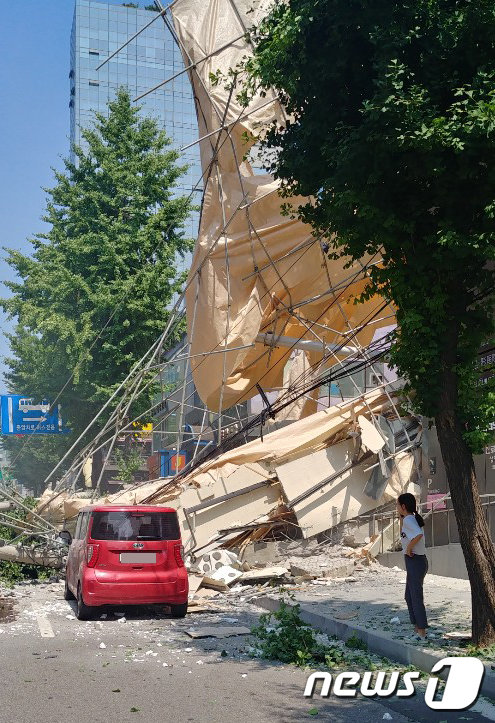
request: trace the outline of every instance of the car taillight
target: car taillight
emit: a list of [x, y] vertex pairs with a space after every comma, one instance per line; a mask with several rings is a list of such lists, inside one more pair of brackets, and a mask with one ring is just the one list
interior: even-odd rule
[[183, 558], [184, 554], [184, 549], [182, 545], [175, 545], [174, 548], [174, 554], [176, 562], [178, 567], [182, 567], [184, 566], [184, 562]]
[[95, 567], [97, 561], [99, 549], [99, 545], [92, 544], [88, 544], [86, 548], [86, 560], [88, 567]]

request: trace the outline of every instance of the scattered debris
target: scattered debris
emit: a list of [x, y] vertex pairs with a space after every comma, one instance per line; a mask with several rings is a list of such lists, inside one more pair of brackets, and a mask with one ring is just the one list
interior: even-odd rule
[[334, 613], [334, 617], [339, 620], [347, 620], [358, 617], [358, 611], [341, 611]]
[[276, 579], [283, 578], [288, 576], [288, 568], [284, 566], [277, 566], [251, 570], [243, 573], [240, 577], [241, 582], [256, 582], [271, 579]]
[[230, 551], [221, 549], [218, 549], [214, 551], [206, 554], [203, 554], [196, 566], [201, 574], [209, 574], [225, 566], [231, 567], [240, 563], [236, 554]]
[[2, 623], [9, 622], [15, 620], [14, 607], [12, 602], [5, 600], [0, 599], [0, 620]]
[[225, 592], [229, 590], [229, 586], [222, 580], [212, 578], [208, 576], [204, 576], [202, 582], [202, 586], [216, 591]]
[[322, 560], [318, 558], [309, 559], [300, 561], [296, 559], [295, 561], [290, 560], [290, 572], [295, 577], [301, 577], [305, 579], [328, 577], [329, 578], [336, 578], [349, 576], [354, 570], [354, 562], [344, 562], [340, 559], [326, 559]]
[[[245, 627], [239, 626], [235, 627], [231, 626], [224, 626], [221, 625], [213, 627], [211, 626], [199, 627], [193, 630], [186, 630], [185, 632], [192, 638], [197, 639], [209, 637], [219, 638], [223, 638], [250, 634], [250, 629]], [[186, 649], [187, 651], [192, 649]]]
[[189, 589], [189, 601], [193, 598], [200, 587], [202, 583], [203, 579], [202, 577], [197, 575], [190, 574], [188, 575]]
[[468, 631], [456, 631], [454, 632], [445, 633], [444, 636], [445, 638], [458, 641], [467, 641], [471, 640], [472, 634]]
[[[219, 592], [213, 589], [207, 588], [202, 586], [194, 595], [192, 603], [194, 604], [203, 600], [218, 598], [219, 596]], [[204, 577], [202, 581], [204, 584]]]
[[240, 578], [250, 574], [249, 572], [244, 573], [230, 566], [226, 565], [217, 569], [212, 573], [208, 577], [208, 579], [225, 583], [225, 585], [229, 586], [235, 582]]

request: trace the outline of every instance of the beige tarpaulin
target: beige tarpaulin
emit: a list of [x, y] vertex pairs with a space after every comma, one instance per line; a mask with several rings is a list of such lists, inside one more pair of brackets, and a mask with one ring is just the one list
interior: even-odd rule
[[[291, 350], [254, 341], [260, 331], [296, 338], [315, 339], [314, 332], [327, 343], [342, 345], [349, 341], [368, 345], [376, 328], [373, 324], [354, 335], [354, 331], [371, 319], [384, 301], [375, 297], [364, 304], [355, 305], [353, 299], [363, 291], [366, 282], [361, 262], [344, 269], [347, 259], [329, 261], [319, 240], [314, 239], [308, 226], [281, 214], [278, 184], [270, 174], [256, 172], [244, 158], [260, 128], [275, 119], [283, 123], [283, 111], [273, 92], [254, 97], [246, 110], [236, 97], [239, 87], [230, 92], [225, 80], [250, 49], [242, 35], [248, 26], [258, 21], [264, 11], [262, 6], [249, 0], [176, 0], [171, 11], [186, 65], [197, 63], [191, 77], [197, 104], [200, 138], [212, 133], [200, 143], [202, 167], [207, 179], [198, 238], [189, 278], [187, 309], [188, 333], [192, 355], [228, 348], [235, 351], [192, 358], [191, 362], [194, 380], [200, 396], [209, 409], [227, 408], [256, 394], [256, 382], [265, 388], [282, 387], [284, 367]], [[217, 149], [218, 161], [210, 173], [207, 168]], [[213, 133], [224, 125], [227, 129], [220, 133]]]
[[[379, 389], [367, 393], [357, 400], [342, 403], [316, 413], [264, 436], [263, 440], [258, 439], [231, 450], [201, 465], [182, 480], [183, 484], [193, 484], [205, 489], [220, 478], [227, 478], [243, 465], [256, 462], [268, 472], [273, 472], [278, 464], [307, 454], [340, 441], [347, 436], [351, 425], [356, 424], [358, 415], [371, 413], [378, 414], [391, 406], [389, 398]], [[155, 503], [160, 501], [160, 490], [149, 498]]]
[[164, 484], [164, 479], [159, 480], [142, 485], [133, 486], [113, 494], [96, 498], [92, 500], [87, 496], [77, 496], [66, 490], [56, 493], [47, 488], [39, 500], [35, 510], [39, 515], [53, 524], [59, 526], [67, 522], [74, 521], [80, 509], [88, 505], [107, 504], [136, 505], [140, 503], [151, 494], [159, 490], [161, 495], [161, 504], [165, 504], [177, 496], [181, 488], [175, 484], [173, 478], [170, 478], [167, 490], [163, 490]]
[[[285, 369], [283, 381], [283, 385], [284, 389], [279, 393], [277, 400], [283, 399], [284, 395], [289, 390], [296, 388], [300, 379], [305, 378], [308, 382], [313, 380], [318, 369], [318, 365], [312, 366], [310, 356], [305, 350], [297, 349], [292, 352], [291, 358]], [[275, 422], [279, 422], [284, 420], [291, 421], [301, 419], [317, 411], [317, 404], [318, 388], [310, 394], [305, 394], [297, 398], [289, 405], [277, 413]], [[267, 421], [268, 427], [274, 421], [269, 419]]]

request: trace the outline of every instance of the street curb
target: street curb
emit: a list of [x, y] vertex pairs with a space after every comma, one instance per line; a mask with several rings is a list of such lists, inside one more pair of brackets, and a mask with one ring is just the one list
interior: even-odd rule
[[[415, 646], [410, 646], [400, 641], [391, 639], [379, 633], [371, 631], [358, 625], [340, 621], [326, 615], [322, 615], [299, 603], [301, 618], [307, 624], [329, 635], [333, 635], [344, 641], [358, 632], [361, 640], [366, 643], [370, 651], [425, 672], [430, 673], [434, 664], [448, 656], [448, 654], [441, 655], [430, 653]], [[481, 687], [481, 694], [495, 700], [495, 673], [494, 675], [485, 664], [485, 675]], [[264, 596], [252, 601], [259, 606], [272, 612], [278, 611], [280, 605], [280, 599], [270, 596]], [[441, 678], [447, 678], [447, 672], [442, 672], [435, 675]], [[298, 603], [288, 603], [292, 605]]]

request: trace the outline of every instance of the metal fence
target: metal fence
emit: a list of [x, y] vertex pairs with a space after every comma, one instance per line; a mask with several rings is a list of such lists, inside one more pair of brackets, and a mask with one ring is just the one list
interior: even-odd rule
[[[423, 516], [425, 523], [425, 540], [427, 548], [431, 548], [459, 542], [458, 530], [450, 495], [431, 502], [420, 503], [418, 512]], [[370, 537], [377, 534], [381, 536], [379, 553], [400, 550], [400, 523], [395, 509], [362, 516], [360, 522], [368, 522]], [[494, 536], [495, 530], [495, 494], [480, 494], [482, 506], [488, 525], [491, 538], [495, 542]]]

